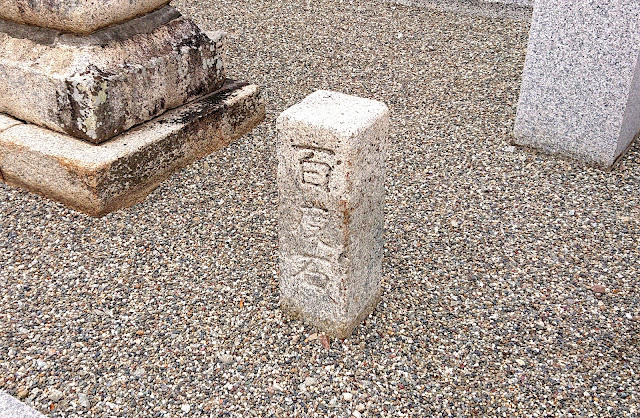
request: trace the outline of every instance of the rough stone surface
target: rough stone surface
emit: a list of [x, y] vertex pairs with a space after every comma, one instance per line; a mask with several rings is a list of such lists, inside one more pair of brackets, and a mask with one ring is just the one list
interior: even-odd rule
[[4, 392], [0, 390], [0, 418], [44, 418], [45, 416]]
[[10, 117], [0, 114], [0, 132], [1, 132], [13, 126], [20, 124], [21, 122], [14, 119]]
[[171, 111], [104, 144], [98, 146], [30, 124], [19, 124], [0, 133], [0, 171], [6, 183], [31, 190], [93, 216], [101, 216], [118, 209], [140, 202], [161, 182], [177, 170], [202, 157], [228, 144], [253, 128], [264, 118], [265, 109], [257, 86], [229, 81], [220, 91], [192, 103]]
[[222, 57], [223, 42], [221, 33], [214, 39], [209, 38], [190, 20], [183, 17], [174, 9], [168, 6], [143, 17], [85, 36], [65, 35], [55, 31], [4, 22], [0, 26], [0, 111], [26, 121], [99, 144], [136, 125], [147, 121], [169, 109], [177, 107], [220, 88], [224, 80]]
[[533, 0], [480, 0], [485, 3], [509, 4], [513, 4], [523, 6], [529, 6], [529, 7], [533, 6]]
[[389, 122], [388, 108], [383, 103], [328, 91], [317, 91], [284, 112], [277, 120], [278, 140], [279, 239], [281, 276], [280, 281], [281, 301], [283, 309], [318, 327], [329, 335], [341, 338], [348, 336], [359, 321], [371, 312], [380, 297], [383, 240], [384, 176], [384, 163]]
[[72, 1], [62, 0], [0, 0], [0, 18], [26, 24], [69, 32], [86, 34], [107, 26], [126, 21], [157, 9], [169, 2], [169, 0], [77, 0]]
[[627, 148], [640, 129], [640, 3], [599, 0], [580, 2], [569, 0], [544, 0], [536, 3], [530, 34], [514, 131], [516, 143], [537, 148], [553, 153], [557, 153], [609, 168]]

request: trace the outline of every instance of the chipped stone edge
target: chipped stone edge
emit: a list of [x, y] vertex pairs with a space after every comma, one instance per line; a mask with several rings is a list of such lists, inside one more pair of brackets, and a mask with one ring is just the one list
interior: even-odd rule
[[45, 418], [45, 415], [44, 415], [3, 391], [0, 389], [0, 418]]
[[[259, 86], [228, 80], [223, 88], [194, 102], [168, 112], [101, 145], [95, 145], [30, 124], [18, 123], [0, 133], [0, 169], [4, 183], [32, 191], [94, 217], [100, 217], [112, 212], [141, 202], [163, 181], [192, 162], [228, 145], [254, 128], [265, 119], [265, 105]], [[159, 158], [165, 158], [164, 165], [157, 167]], [[165, 161], [171, 156], [176, 160]], [[142, 158], [151, 155], [149, 161]]]
[[[0, 134], [5, 131], [17, 125], [23, 124], [22, 123], [22, 122], [12, 118], [3, 114], [0, 114]], [[0, 182], [4, 182], [4, 179], [1, 164], [0, 167]]]

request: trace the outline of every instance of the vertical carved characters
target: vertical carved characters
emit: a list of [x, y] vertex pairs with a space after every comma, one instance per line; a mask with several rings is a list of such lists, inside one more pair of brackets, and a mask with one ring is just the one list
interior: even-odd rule
[[283, 309], [318, 327], [330, 335], [342, 338], [347, 336], [364, 316], [371, 312], [380, 296], [382, 267], [382, 244], [384, 193], [384, 156], [388, 123], [388, 110], [382, 103], [331, 92], [320, 91], [312, 94], [301, 103], [285, 111], [278, 119], [278, 160], [280, 280], [281, 302]]
[[[336, 269], [337, 260], [340, 250], [333, 247], [322, 238], [329, 221], [329, 210], [317, 203], [313, 203], [305, 199], [300, 208], [302, 215], [297, 232], [300, 242], [297, 255], [293, 257], [293, 274], [300, 282], [325, 290], [330, 277]], [[298, 171], [296, 177], [300, 184], [326, 192], [330, 192], [330, 182], [332, 173], [334, 169], [335, 152], [331, 149], [307, 145], [293, 145], [297, 151]]]
[[318, 187], [328, 192], [330, 191], [329, 184], [330, 177], [334, 168], [334, 161], [335, 153], [332, 149], [311, 146], [307, 145], [296, 145], [295, 148], [299, 150], [300, 177], [302, 184]]
[[300, 251], [299, 255], [294, 256], [294, 276], [300, 281], [319, 288], [324, 289], [327, 285], [329, 278], [336, 269], [340, 250], [333, 247], [323, 240], [322, 234], [329, 221], [329, 214], [327, 209], [312, 206], [301, 208], [302, 212], [302, 218], [297, 232], [301, 240]]

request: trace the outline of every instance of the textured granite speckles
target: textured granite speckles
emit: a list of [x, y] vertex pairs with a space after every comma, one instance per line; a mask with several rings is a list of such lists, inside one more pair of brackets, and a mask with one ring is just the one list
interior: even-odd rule
[[76, 0], [72, 1], [64, 0], [0, 0], [0, 18], [10, 20], [21, 23], [56, 29], [67, 32], [82, 33], [89, 33], [104, 27], [128, 20], [152, 11], [168, 3], [168, 0]]
[[14, 119], [5, 115], [0, 114], [0, 132], [17, 125], [21, 123], [21, 122]]
[[93, 216], [101, 216], [123, 207], [130, 206], [141, 201], [164, 180], [177, 170], [225, 146], [255, 127], [264, 118], [265, 110], [258, 86], [229, 81], [221, 91], [169, 112], [98, 146], [30, 124], [22, 124], [0, 132], [0, 170], [6, 183], [31, 190]]
[[280, 280], [281, 303], [284, 310], [319, 328], [331, 336], [344, 338], [350, 334], [359, 321], [371, 312], [380, 297], [382, 268], [384, 187], [384, 164], [389, 123], [389, 111], [384, 103], [328, 91], [317, 91], [281, 114], [277, 121], [278, 141], [279, 238], [281, 275]]
[[95, 143], [101, 143], [136, 125], [147, 121], [171, 109], [219, 89], [225, 79], [222, 58], [223, 38], [220, 32], [215, 39], [210, 39], [191, 21], [172, 8], [168, 6], [145, 16], [86, 36], [64, 35], [54, 31], [5, 22], [0, 24], [0, 94], [0, 111], [26, 121], [63, 133]]
[[514, 131], [515, 143], [561, 154], [608, 168], [624, 152], [640, 129], [640, 70], [639, 66], [640, 46], [640, 3], [604, 0], [577, 2], [570, 0], [544, 0], [536, 2], [530, 34]]
[[0, 390], [0, 418], [45, 418], [45, 416], [9, 395]]

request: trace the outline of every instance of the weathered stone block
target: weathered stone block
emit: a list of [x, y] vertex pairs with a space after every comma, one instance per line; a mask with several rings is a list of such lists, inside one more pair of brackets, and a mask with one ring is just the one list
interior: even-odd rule
[[0, 18], [26, 24], [55, 29], [60, 31], [86, 34], [111, 25], [129, 20], [157, 9], [168, 3], [170, 0], [72, 0], [0, 0]]
[[515, 143], [561, 154], [605, 167], [611, 166], [630, 144], [640, 129], [640, 3], [605, 0], [578, 2], [571, 0], [539, 0], [535, 4], [514, 131]]
[[280, 296], [283, 309], [335, 337], [343, 338], [350, 334], [359, 321], [372, 311], [380, 296], [383, 247], [384, 167], [389, 123], [387, 107], [383, 103], [327, 91], [319, 91], [310, 95], [301, 102], [282, 113], [277, 120], [278, 187], [279, 197]]
[[180, 106], [220, 88], [224, 80], [222, 57], [222, 34], [211, 40], [191, 21], [182, 17], [175, 9], [170, 6], [120, 25], [111, 27], [87, 36], [66, 35], [54, 31], [0, 21], [0, 111], [16, 118], [95, 143], [101, 143], [136, 125], [147, 121], [170, 109]]
[[220, 91], [168, 112], [155, 119], [122, 134], [112, 140], [98, 146], [30, 124], [20, 124], [0, 131], [0, 176], [7, 184], [23, 187], [93, 216], [102, 216], [123, 207], [130, 206], [141, 201], [164, 180], [177, 170], [225, 146], [250, 130], [264, 119], [265, 109], [258, 86], [228, 81]]

